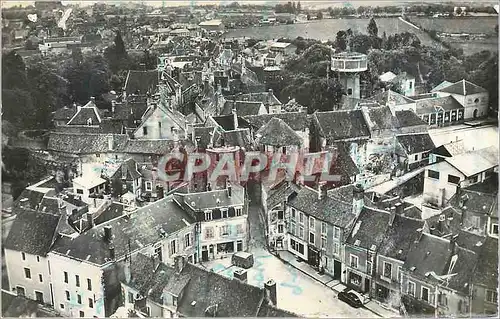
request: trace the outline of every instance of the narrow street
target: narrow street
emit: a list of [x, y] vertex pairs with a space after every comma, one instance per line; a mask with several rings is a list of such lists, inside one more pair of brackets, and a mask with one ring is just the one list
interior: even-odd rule
[[[254, 256], [254, 266], [247, 270], [247, 283], [263, 288], [265, 282], [272, 278], [277, 284], [277, 306], [302, 316], [328, 318], [375, 318], [379, 317], [367, 309], [363, 308], [356, 309], [337, 299], [337, 292], [314, 280], [300, 271], [282, 261], [267, 251], [264, 232], [264, 221], [260, 221], [260, 194], [253, 190], [253, 187], [249, 187], [250, 204], [248, 214], [248, 218], [250, 226], [250, 237], [249, 250]], [[225, 276], [232, 278], [237, 267], [231, 265], [230, 258], [203, 263], [205, 267]]]

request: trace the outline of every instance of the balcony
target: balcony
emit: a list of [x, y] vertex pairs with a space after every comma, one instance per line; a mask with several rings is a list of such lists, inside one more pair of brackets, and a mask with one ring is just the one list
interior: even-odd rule
[[365, 54], [357, 53], [351, 53], [344, 52], [344, 53], [332, 54], [331, 68], [333, 71], [346, 72], [362, 72], [367, 70], [367, 57]]

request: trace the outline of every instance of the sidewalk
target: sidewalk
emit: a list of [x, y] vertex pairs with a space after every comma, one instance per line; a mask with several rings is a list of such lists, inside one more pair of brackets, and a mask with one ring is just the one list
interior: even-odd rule
[[[283, 262], [292, 266], [303, 273], [311, 278], [335, 291], [338, 293], [344, 290], [347, 287], [338, 280], [333, 279], [330, 275], [326, 274], [321, 275], [314, 269], [308, 264], [304, 261], [298, 262], [296, 256], [291, 253], [287, 251], [278, 251], [273, 253]], [[377, 315], [384, 318], [391, 318], [402, 317], [395, 311], [381, 306], [376, 300], [371, 300], [365, 304], [364, 303], [364, 307], [372, 312]]]

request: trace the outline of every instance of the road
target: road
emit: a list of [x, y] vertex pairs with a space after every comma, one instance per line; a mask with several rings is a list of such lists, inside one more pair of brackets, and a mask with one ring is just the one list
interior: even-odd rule
[[[272, 279], [277, 283], [277, 307], [284, 309], [306, 317], [337, 318], [378, 318], [375, 314], [364, 308], [356, 309], [337, 299], [337, 293], [333, 290], [316, 281], [293, 267], [284, 263], [276, 257], [268, 252], [266, 248], [263, 223], [259, 219], [260, 205], [259, 195], [254, 189], [250, 188], [250, 203], [248, 220], [250, 224], [250, 236], [249, 251], [254, 254], [254, 266], [247, 270], [247, 282], [252, 285], [262, 287], [267, 280]], [[234, 270], [239, 269], [231, 265], [230, 257], [225, 259], [212, 261], [204, 264], [205, 267], [225, 276], [232, 278]]]

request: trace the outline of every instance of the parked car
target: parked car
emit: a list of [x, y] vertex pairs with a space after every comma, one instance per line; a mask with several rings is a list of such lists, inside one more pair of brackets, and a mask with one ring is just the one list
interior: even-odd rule
[[343, 291], [339, 292], [338, 297], [338, 299], [347, 303], [353, 307], [355, 308], [359, 308], [363, 306], [363, 298], [359, 294], [348, 288], [347, 288]]

